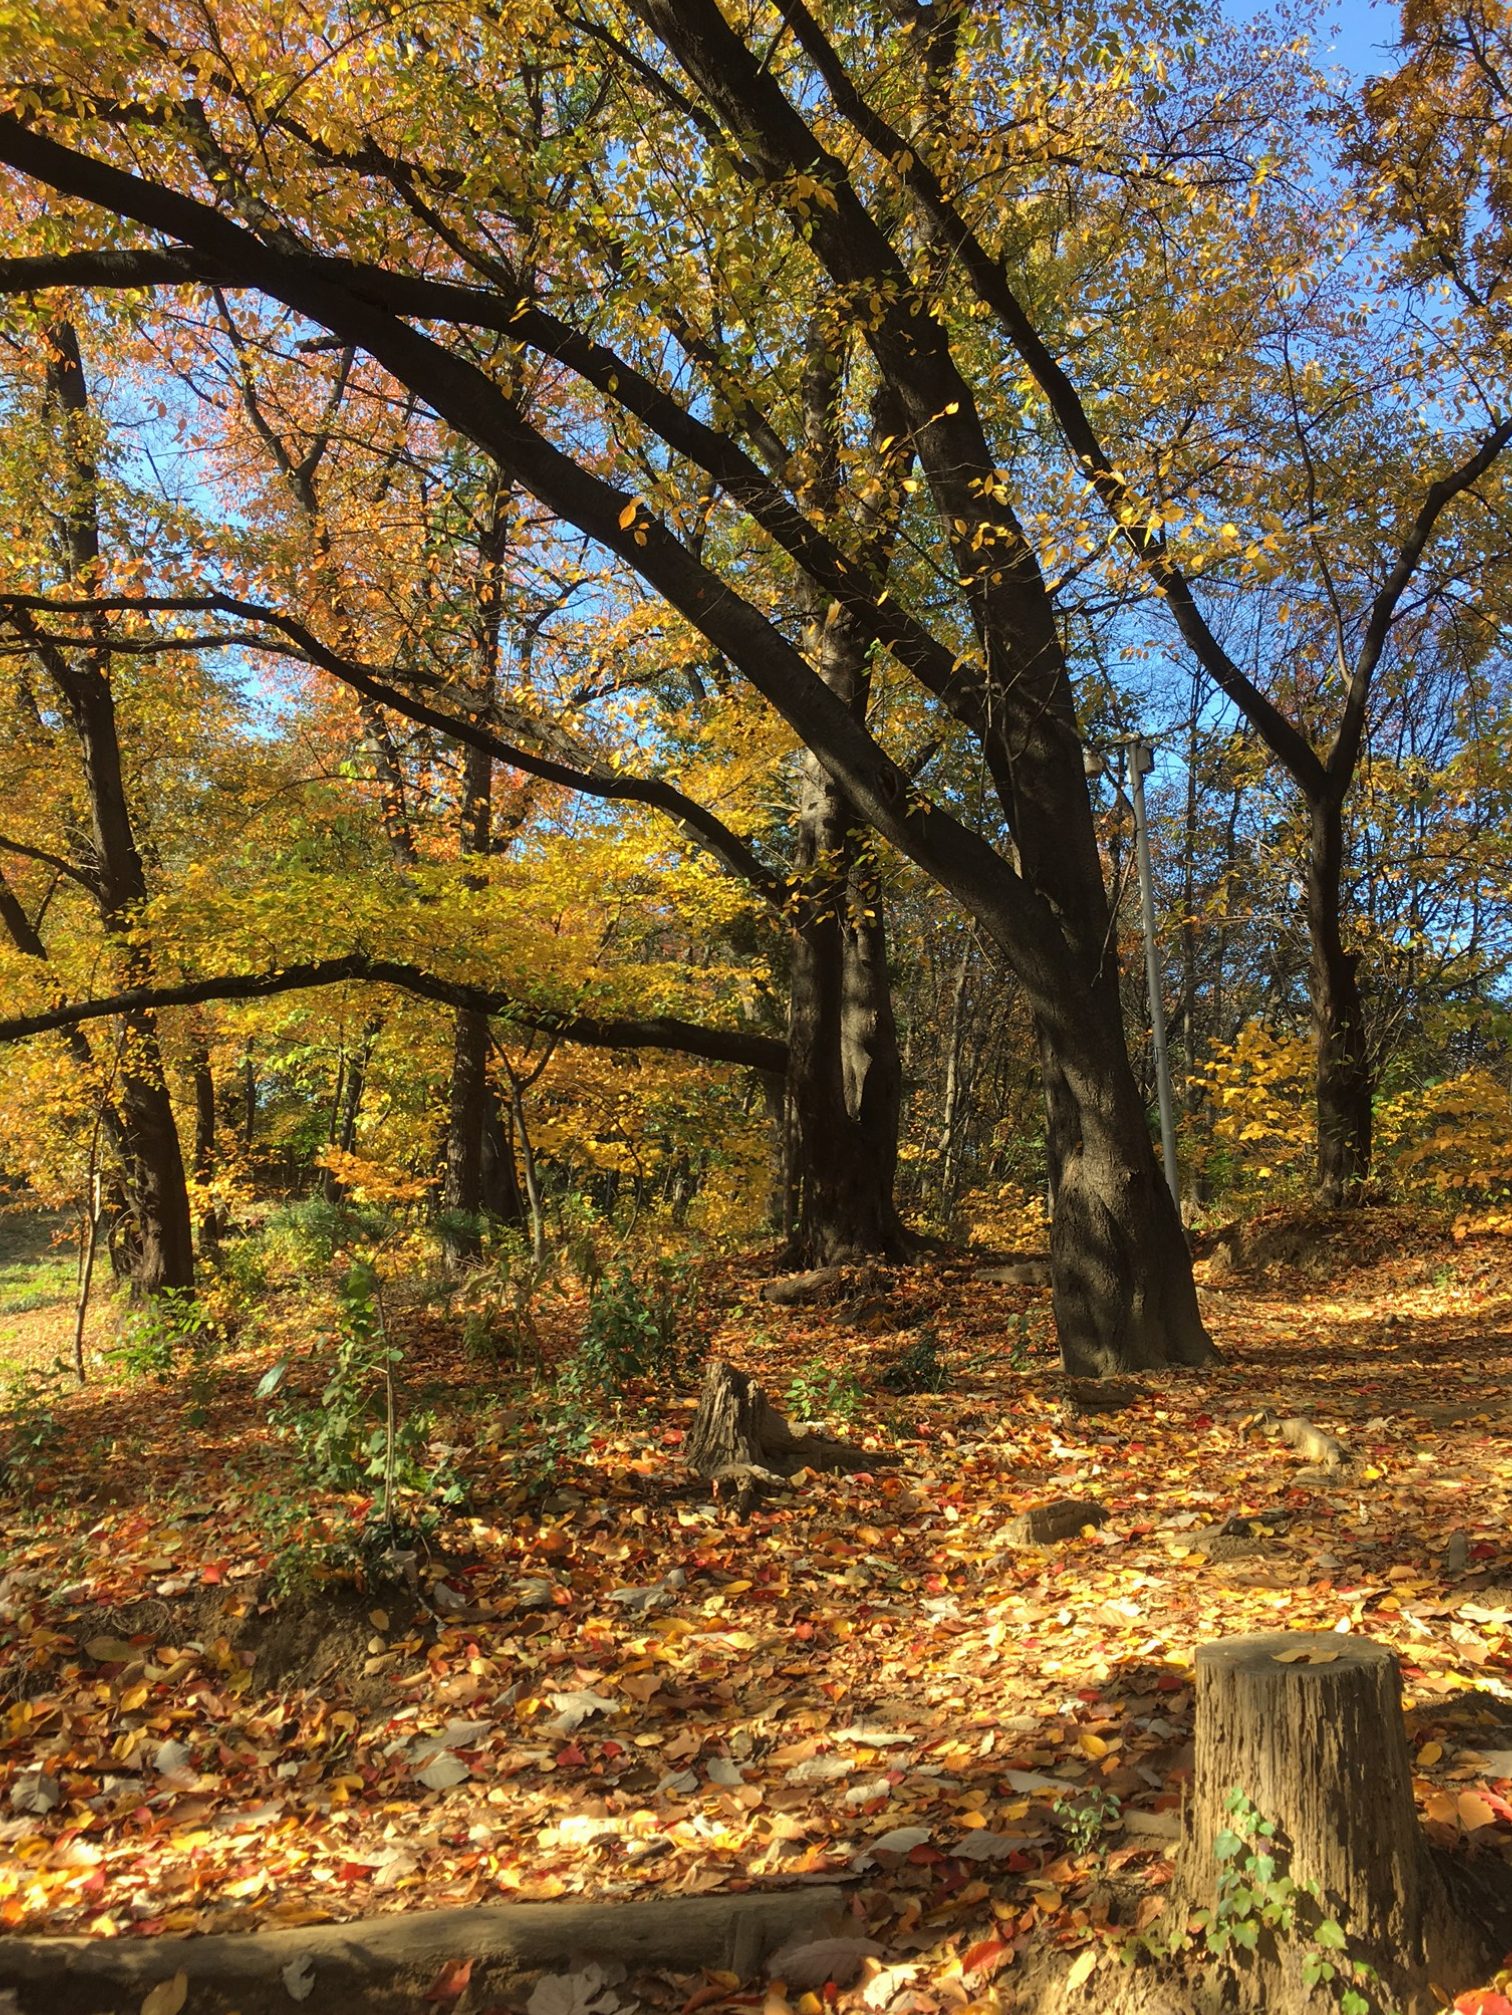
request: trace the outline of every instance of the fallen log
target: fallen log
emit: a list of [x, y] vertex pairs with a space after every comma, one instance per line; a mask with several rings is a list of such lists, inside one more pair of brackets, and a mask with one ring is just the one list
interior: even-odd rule
[[533, 1972], [576, 1966], [587, 1960], [618, 1960], [628, 1967], [713, 1968], [752, 1978], [770, 1954], [796, 1939], [831, 1935], [841, 1924], [843, 1894], [833, 1887], [616, 1903], [572, 1902], [447, 1909], [252, 1933], [117, 1939], [8, 1937], [0, 1942], [0, 1996], [9, 1988], [21, 2015], [136, 2015], [151, 1989], [184, 1974], [189, 2015], [289, 2015], [297, 2000], [287, 1981], [310, 1981], [303, 1998], [307, 2007], [353, 2015], [412, 2015], [447, 1963], [472, 1959], [471, 1995], [482, 2005], [503, 1985]]

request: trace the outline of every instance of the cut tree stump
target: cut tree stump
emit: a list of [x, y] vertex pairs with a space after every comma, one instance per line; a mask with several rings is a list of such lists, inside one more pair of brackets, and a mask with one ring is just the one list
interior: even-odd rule
[[688, 1433], [684, 1454], [695, 1472], [717, 1483], [732, 1486], [739, 1501], [747, 1508], [763, 1488], [778, 1488], [799, 1470], [862, 1471], [878, 1460], [820, 1435], [797, 1432], [750, 1377], [724, 1360], [712, 1359], [707, 1366], [697, 1412]]
[[[1346, 1958], [1374, 1966], [1381, 1980], [1364, 1982], [1371, 2005], [1423, 2011], [1440, 2006], [1432, 1987], [1454, 1992], [1487, 1978], [1512, 1938], [1512, 1875], [1499, 1863], [1467, 1863], [1431, 1848], [1417, 1824], [1397, 1662], [1383, 1645], [1345, 1634], [1294, 1632], [1242, 1636], [1202, 1646], [1197, 1652], [1195, 1761], [1172, 1894], [1172, 1926], [1216, 1906], [1222, 1862], [1214, 1848], [1221, 1832], [1239, 1829], [1225, 1801], [1237, 1789], [1275, 1829], [1276, 1872], [1317, 1893], [1300, 1895], [1292, 1936], [1262, 1930], [1254, 1952], [1236, 1942], [1218, 1963], [1206, 2007], [1227, 2010], [1285, 2010], [1287, 2015], [1336, 2015]], [[1304, 1984], [1304, 1962], [1320, 1954], [1338, 1967], [1339, 1978], [1310, 1987]], [[1343, 1928], [1343, 1953], [1318, 1942], [1315, 1929], [1326, 1918]]]

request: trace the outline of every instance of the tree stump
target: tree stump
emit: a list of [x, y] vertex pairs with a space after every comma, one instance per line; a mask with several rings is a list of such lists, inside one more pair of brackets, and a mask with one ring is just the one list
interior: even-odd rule
[[783, 1416], [773, 1407], [760, 1386], [753, 1383], [748, 1376], [723, 1360], [711, 1359], [706, 1369], [699, 1405], [687, 1439], [685, 1452], [690, 1465], [700, 1474], [711, 1478], [734, 1464], [780, 1469], [797, 1439]]
[[763, 1487], [777, 1487], [800, 1469], [861, 1471], [872, 1459], [819, 1435], [796, 1433], [759, 1386], [744, 1373], [723, 1360], [711, 1359], [706, 1369], [700, 1400], [684, 1451], [690, 1466], [699, 1474], [720, 1484], [734, 1485], [740, 1505], [746, 1509]]
[[[1452, 1992], [1484, 1978], [1503, 1952], [1512, 1922], [1512, 1880], [1476, 1872], [1431, 1849], [1416, 1821], [1397, 1661], [1384, 1646], [1345, 1634], [1294, 1632], [1243, 1636], [1202, 1646], [1196, 1656], [1196, 1758], [1172, 1893], [1172, 1927], [1219, 1904], [1219, 1876], [1234, 1860], [1215, 1851], [1221, 1833], [1243, 1831], [1226, 1802], [1235, 1789], [1274, 1827], [1276, 1876], [1289, 1876], [1300, 1888], [1291, 1935], [1261, 1929], [1254, 1951], [1237, 1940], [1223, 1953], [1215, 2008], [1285, 2010], [1287, 2015], [1335, 2014], [1353, 1962], [1364, 1961], [1381, 1977], [1357, 1982], [1372, 2007], [1437, 2008], [1429, 1983]], [[1338, 1969], [1334, 1980], [1309, 1985], [1305, 1968], [1320, 1956]], [[1343, 1951], [1318, 1931], [1327, 1919], [1343, 1929]]]

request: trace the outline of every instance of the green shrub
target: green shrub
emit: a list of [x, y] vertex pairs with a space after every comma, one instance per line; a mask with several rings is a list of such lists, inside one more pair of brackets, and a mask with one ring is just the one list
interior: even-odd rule
[[631, 1385], [649, 1380], [682, 1383], [701, 1360], [707, 1345], [707, 1325], [697, 1301], [696, 1283], [686, 1267], [661, 1259], [639, 1275], [627, 1262], [604, 1274], [592, 1287], [582, 1340], [558, 1383], [562, 1393], [586, 1401], [598, 1399], [618, 1403]]
[[214, 1316], [190, 1288], [164, 1288], [142, 1306], [129, 1310], [123, 1321], [120, 1342], [108, 1355], [130, 1378], [149, 1377], [165, 1383], [184, 1360], [201, 1369], [221, 1339]]
[[319, 1194], [283, 1205], [269, 1216], [261, 1241], [265, 1283], [270, 1274], [285, 1273], [303, 1281], [328, 1273], [339, 1251], [357, 1241], [380, 1242], [391, 1227], [388, 1215], [381, 1206], [332, 1200]]
[[28, 1495], [37, 1479], [37, 1473], [65, 1432], [53, 1409], [64, 1382], [73, 1376], [60, 1359], [50, 1368], [30, 1367], [9, 1381], [4, 1394], [3, 1441], [0, 1445], [0, 1481], [20, 1495]]
[[[461, 1497], [461, 1484], [449, 1468], [426, 1460], [435, 1422], [429, 1412], [402, 1413], [396, 1373], [404, 1358], [387, 1334], [378, 1279], [370, 1264], [352, 1265], [339, 1288], [340, 1311], [323, 1391], [314, 1407], [289, 1400], [278, 1409], [279, 1428], [293, 1446], [302, 1475], [316, 1487], [333, 1490], [370, 1490], [381, 1497], [385, 1522], [393, 1524], [395, 1491], [411, 1491], [452, 1503]], [[286, 1359], [275, 1365], [258, 1386], [258, 1398], [269, 1398], [281, 1387], [290, 1362]]]
[[815, 1356], [799, 1369], [787, 1388], [786, 1399], [789, 1410], [800, 1419], [833, 1419], [852, 1421], [859, 1417], [866, 1405], [865, 1391], [858, 1379], [848, 1371], [831, 1365], [825, 1358]]

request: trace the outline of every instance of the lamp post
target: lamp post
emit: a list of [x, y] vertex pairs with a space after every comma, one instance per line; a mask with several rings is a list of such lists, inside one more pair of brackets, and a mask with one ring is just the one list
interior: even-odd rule
[[[1141, 734], [1120, 738], [1112, 745], [1127, 753], [1141, 903], [1147, 987], [1164, 1167], [1168, 1186], [1179, 1211], [1180, 1197], [1172, 1090], [1155, 923], [1153, 880], [1143, 779], [1154, 767], [1154, 744]], [[1103, 774], [1104, 762], [1095, 750], [1088, 749], [1084, 758], [1089, 777]], [[1115, 780], [1115, 789], [1123, 796], [1121, 780]]]

